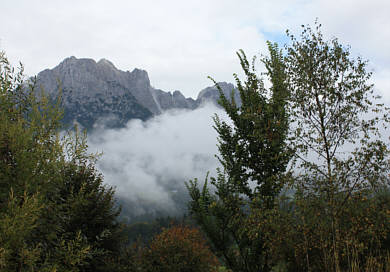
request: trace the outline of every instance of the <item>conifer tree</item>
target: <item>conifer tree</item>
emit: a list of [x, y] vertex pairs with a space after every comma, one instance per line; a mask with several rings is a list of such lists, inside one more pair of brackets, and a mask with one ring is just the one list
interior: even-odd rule
[[0, 271], [107, 271], [103, 261], [109, 258], [119, 247], [119, 233], [120, 227], [116, 220], [119, 211], [115, 205], [112, 188], [103, 185], [102, 177], [95, 169], [95, 157], [87, 153], [85, 139], [76, 132], [73, 137], [60, 138], [59, 133], [62, 114], [58, 103], [52, 103], [43, 92], [39, 92], [33, 81], [26, 81], [23, 76], [23, 68], [16, 72], [9, 63], [4, 53], [0, 53]]

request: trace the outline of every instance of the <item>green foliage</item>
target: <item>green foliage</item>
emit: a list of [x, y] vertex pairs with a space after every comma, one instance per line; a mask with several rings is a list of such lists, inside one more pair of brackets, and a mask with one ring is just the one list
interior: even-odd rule
[[120, 225], [115, 221], [119, 211], [115, 206], [113, 189], [103, 185], [103, 178], [95, 169], [95, 157], [87, 154], [85, 138], [77, 133], [60, 138], [59, 132], [62, 113], [59, 107], [60, 101], [54, 104], [48, 100], [42, 91], [39, 95], [33, 81], [24, 81], [22, 68], [17, 72], [11, 67], [3, 52], [0, 56], [0, 271], [109, 271], [102, 263], [120, 247], [119, 238]]
[[[243, 53], [238, 54], [247, 79], [244, 84], [236, 80], [243, 105], [238, 108], [234, 100], [228, 101], [221, 92], [221, 104], [231, 120], [231, 124], [220, 120], [217, 115], [214, 119], [219, 138], [219, 159], [223, 168], [216, 178], [210, 178], [214, 189], [209, 189], [207, 177], [203, 188], [199, 188], [197, 180], [190, 181], [188, 187], [191, 198], [190, 210], [211, 241], [216, 251], [223, 259], [227, 267], [236, 271], [387, 271], [390, 266], [390, 246], [389, 242], [390, 218], [389, 195], [390, 175], [388, 142], [382, 140], [379, 128], [387, 129], [389, 122], [389, 112], [373, 93], [373, 86], [368, 83], [371, 75], [367, 70], [367, 62], [358, 57], [352, 58], [349, 49], [341, 45], [336, 38], [326, 42], [321, 34], [320, 26], [317, 22], [315, 29], [304, 26], [299, 40], [287, 32], [291, 41], [283, 54], [275, 45], [269, 44], [270, 57], [262, 60], [266, 67], [272, 86], [269, 92], [265, 91], [264, 85], [254, 72], [254, 65], [250, 66]], [[283, 186], [291, 192], [289, 198], [280, 194]], [[285, 171], [290, 158], [294, 171]]]
[[[235, 75], [237, 86], [241, 100], [241, 107], [237, 106], [233, 96], [232, 102], [228, 100], [220, 89], [220, 103], [232, 121], [232, 125], [222, 120], [216, 115], [214, 119], [215, 128], [219, 136], [218, 144], [220, 156], [219, 160], [235, 192], [244, 194], [251, 199], [258, 198], [273, 205], [273, 198], [278, 195], [283, 185], [282, 180], [277, 176], [285, 171], [289, 158], [285, 142], [288, 129], [288, 123], [287, 112], [285, 108], [288, 96], [283, 62], [281, 53], [276, 44], [268, 44], [270, 57], [261, 59], [267, 70], [267, 74], [273, 86], [268, 91], [264, 86], [263, 80], [257, 76], [254, 66], [255, 58], [251, 67], [243, 51], [238, 53], [242, 68], [246, 76], [246, 82], [242, 83], [239, 78]], [[255, 183], [255, 189], [251, 188], [250, 182]]]
[[380, 258], [388, 254], [389, 248], [383, 248], [382, 244], [388, 233], [388, 215], [388, 205], [384, 206], [378, 203], [379, 192], [389, 186], [389, 150], [387, 144], [381, 140], [379, 125], [386, 128], [389, 120], [388, 111], [382, 104], [376, 102], [377, 97], [373, 96], [373, 86], [367, 82], [372, 74], [366, 71], [367, 63], [359, 57], [354, 59], [350, 55], [349, 48], [343, 47], [336, 38], [325, 42], [320, 31], [320, 25], [316, 23], [316, 28], [304, 27], [299, 41], [292, 35], [288, 34], [291, 39], [291, 46], [287, 48], [287, 54], [285, 61], [291, 99], [293, 127], [291, 144], [295, 149], [296, 164], [300, 173], [296, 178], [296, 217], [301, 219], [297, 223], [296, 230], [304, 237], [295, 243], [296, 250], [301, 253], [305, 264], [301, 269], [312, 271], [345, 271], [351, 264], [353, 259], [358, 259], [361, 264], [365, 265], [371, 257]]
[[215, 193], [211, 193], [208, 187], [206, 179], [203, 189], [199, 189], [197, 180], [191, 181], [187, 186], [191, 197], [190, 210], [211, 241], [218, 255], [224, 259], [226, 266], [234, 271], [270, 271], [271, 265], [269, 255], [269, 249], [266, 243], [264, 233], [260, 231], [256, 236], [249, 237], [249, 231], [252, 223], [250, 219], [252, 213], [260, 210], [265, 214], [270, 215], [275, 207], [275, 199], [279, 194], [285, 182], [284, 175], [290, 156], [286, 143], [288, 128], [288, 116], [286, 108], [288, 95], [287, 91], [285, 69], [281, 53], [276, 44], [268, 44], [270, 57], [261, 59], [267, 70], [267, 74], [273, 86], [268, 90], [264, 87], [263, 80], [256, 75], [254, 64], [250, 65], [242, 50], [238, 55], [247, 80], [243, 83], [235, 76], [242, 104], [239, 108], [234, 100], [228, 101], [220, 89], [221, 98], [220, 103], [232, 121], [232, 125], [215, 116], [215, 128], [218, 133], [219, 160], [224, 170], [218, 170], [217, 178], [211, 178], [211, 182], [215, 188]]
[[35, 263], [39, 260], [41, 252], [41, 248], [39, 244], [32, 245], [25, 242], [30, 241], [30, 235], [37, 227], [37, 222], [42, 209], [38, 195], [27, 196], [27, 194], [21, 195], [22, 205], [19, 204], [20, 200], [15, 195], [13, 191], [11, 190], [7, 203], [4, 204], [8, 206], [3, 207], [0, 219], [0, 267], [1, 271], [16, 271], [22, 267], [31, 270], [37, 269]]
[[69, 162], [63, 170], [64, 179], [61, 187], [59, 187], [59, 198], [56, 203], [56, 208], [61, 216], [56, 219], [61, 223], [61, 231], [63, 237], [77, 237], [80, 232], [90, 247], [88, 264], [84, 265], [86, 271], [110, 271], [110, 267], [106, 267], [107, 258], [113, 255], [118, 254], [122, 239], [122, 226], [115, 220], [120, 212], [115, 203], [113, 189], [104, 185], [102, 176], [96, 170], [94, 164], [88, 164], [85, 160], [82, 164], [79, 160], [78, 164]]

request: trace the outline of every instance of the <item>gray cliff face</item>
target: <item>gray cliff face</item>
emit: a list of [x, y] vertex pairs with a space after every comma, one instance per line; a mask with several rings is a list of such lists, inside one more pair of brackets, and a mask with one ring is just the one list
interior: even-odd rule
[[[62, 93], [62, 100], [65, 112], [63, 123], [71, 123], [76, 121], [86, 128], [93, 128], [99, 121], [104, 122], [107, 127], [122, 127], [131, 119], [135, 118], [145, 120], [164, 111], [172, 109], [195, 109], [207, 101], [211, 101], [216, 104], [219, 97], [219, 93], [216, 87], [209, 87], [200, 92], [197, 99], [187, 98], [179, 91], [167, 92], [151, 87], [150, 81], [147, 72], [136, 68], [131, 72], [118, 70], [110, 61], [103, 59], [97, 62], [91, 59], [69, 57], [52, 69], [47, 69], [39, 73], [37, 77], [38, 86], [42, 86], [52, 99], [57, 97], [60, 89]], [[231, 91], [235, 87], [231, 84], [223, 82], [219, 84], [226, 96], [230, 98]]]
[[183, 94], [179, 91], [174, 91], [173, 94], [170, 92], [165, 92], [161, 90], [157, 89], [153, 89], [154, 92], [156, 100], [160, 107], [161, 111], [164, 111], [172, 109], [195, 109], [197, 104], [196, 103], [192, 98], [185, 98]]
[[85, 127], [90, 128], [98, 121], [108, 119], [107, 125], [113, 127], [122, 126], [129, 120], [135, 118], [145, 120], [156, 114], [162, 113], [160, 108], [154, 100], [152, 88], [146, 71], [136, 69], [131, 72], [124, 72], [117, 69], [110, 61], [103, 59], [97, 62], [91, 59], [79, 59], [71, 57], [66, 59], [53, 69], [47, 69], [38, 74], [37, 79], [37, 83], [53, 98], [57, 97], [59, 89], [62, 91], [63, 104], [65, 112], [64, 121], [66, 123], [78, 122]]
[[[208, 87], [204, 89], [199, 93], [196, 101], [198, 105], [200, 105], [209, 101], [213, 102], [215, 105], [219, 106], [218, 102], [220, 95], [219, 91], [216, 86], [212, 86], [214, 87]], [[222, 91], [228, 100], [231, 100], [231, 96], [233, 89], [234, 91], [234, 97], [235, 101], [239, 107], [241, 104], [241, 100], [238, 92], [233, 84], [224, 82], [219, 82], [218, 84], [222, 90]]]
[[128, 76], [127, 81], [127, 85], [139, 103], [148, 109], [154, 114], [161, 114], [161, 109], [153, 94], [153, 89], [150, 84], [150, 81], [147, 73], [145, 70], [135, 69], [131, 72], [126, 72], [127, 76]]

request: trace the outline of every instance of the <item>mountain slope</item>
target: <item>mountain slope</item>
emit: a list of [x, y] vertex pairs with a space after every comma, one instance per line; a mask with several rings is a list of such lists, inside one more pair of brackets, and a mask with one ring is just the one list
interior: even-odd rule
[[[213, 87], [208, 87], [204, 89], [199, 93], [196, 101], [197, 105], [201, 105], [202, 103], [206, 103], [210, 101], [217, 105], [218, 105], [217, 101], [219, 100], [220, 94], [218, 90], [215, 86], [211, 86]], [[218, 84], [227, 99], [231, 100], [232, 90], [235, 90], [235, 88], [233, 84], [224, 82], [219, 82]], [[237, 104], [237, 105], [241, 106], [241, 102], [239, 94], [236, 90], [234, 94], [234, 98]]]
[[[64, 109], [65, 111], [64, 122], [69, 124], [76, 121], [84, 127], [91, 129], [102, 124], [109, 127], [122, 127], [131, 119], [138, 119], [145, 120], [164, 111], [172, 109], [194, 109], [209, 101], [216, 103], [219, 97], [219, 91], [214, 87], [208, 87], [200, 92], [197, 99], [185, 98], [180, 91], [166, 92], [152, 87], [147, 72], [136, 68], [132, 72], [119, 70], [109, 61], [105, 59], [96, 62], [92, 59], [68, 57], [53, 69], [47, 69], [37, 74], [37, 82], [52, 98], [56, 98], [61, 89]], [[234, 85], [223, 82], [219, 84], [225, 94], [229, 98]]]

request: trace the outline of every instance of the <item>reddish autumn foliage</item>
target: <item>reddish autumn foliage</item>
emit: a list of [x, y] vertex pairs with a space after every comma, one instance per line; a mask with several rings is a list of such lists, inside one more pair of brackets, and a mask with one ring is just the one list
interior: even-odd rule
[[210, 250], [198, 229], [185, 226], [175, 226], [165, 230], [154, 238], [151, 243], [149, 248], [145, 251], [143, 257], [148, 266], [147, 271], [191, 272], [196, 272], [217, 271], [218, 261], [215, 255]]

